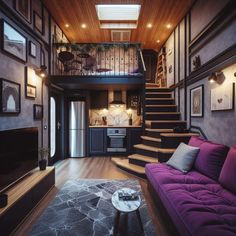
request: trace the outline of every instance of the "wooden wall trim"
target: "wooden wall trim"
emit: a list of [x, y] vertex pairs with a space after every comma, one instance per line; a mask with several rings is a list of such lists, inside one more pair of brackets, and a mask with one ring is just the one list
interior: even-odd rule
[[188, 50], [187, 43], [187, 33], [189, 33], [189, 30], [187, 30], [187, 19], [188, 15], [185, 16], [184, 25], [184, 45], [185, 49], [184, 66], [184, 79], [183, 83], [184, 87], [184, 120], [187, 120], [187, 54]]
[[[233, 9], [235, 13], [235, 0], [230, 0], [226, 5], [206, 26], [199, 34], [195, 36], [193, 40], [189, 41], [189, 47], [192, 48], [201, 41], [202, 41], [203, 38], [211, 32], [215, 30], [221, 23], [225, 21], [225, 19], [232, 11]], [[191, 16], [190, 19], [190, 23], [189, 28], [191, 28]], [[190, 17], [191, 15], [191, 10], [190, 12]]]
[[[180, 81], [180, 26], [179, 24], [178, 31], [178, 81], [177, 85]], [[180, 90], [178, 86], [178, 112], [180, 112]]]
[[[189, 86], [194, 83], [203, 79], [210, 75], [212, 72], [219, 71], [231, 65], [236, 62], [236, 42], [235, 44], [218, 55], [209, 61], [200, 68], [198, 70], [194, 71], [186, 78], [187, 82], [187, 86]], [[184, 81], [182, 80], [176, 84], [170, 87], [171, 90], [173, 90], [179, 87], [182, 88], [184, 87]]]
[[236, 42], [235, 44], [218, 55], [212, 59], [210, 60], [197, 70], [191, 73], [187, 78], [187, 84], [190, 85], [208, 76], [209, 76], [210, 73], [221, 70], [228, 66], [229, 66], [235, 62], [236, 62]]
[[232, 22], [233, 18], [234, 20], [236, 15], [236, 10], [232, 11], [234, 12], [229, 12], [228, 14], [224, 16], [224, 19], [220, 19], [220, 21], [209, 30], [208, 30], [206, 35], [200, 39], [202, 40], [198, 42], [197, 43], [190, 47], [190, 57], [200, 50], [202, 48], [216, 35], [223, 31], [225, 28], [226, 24]]

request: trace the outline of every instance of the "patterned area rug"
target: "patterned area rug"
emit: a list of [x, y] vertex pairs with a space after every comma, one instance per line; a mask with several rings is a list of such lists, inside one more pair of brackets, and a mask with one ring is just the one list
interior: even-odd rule
[[[45, 235], [82, 236], [108, 236], [113, 235], [114, 217], [115, 219], [116, 211], [111, 202], [111, 195], [117, 190], [126, 187], [131, 188], [139, 192], [142, 200], [139, 210], [144, 230], [144, 235], [152, 236], [156, 235], [154, 227], [148, 213], [147, 207], [138, 181], [134, 180], [104, 180], [85, 179], [81, 180], [68, 180], [63, 187], [33, 227], [30, 235]], [[135, 212], [127, 214], [121, 214], [120, 223], [120, 232], [118, 235], [130, 235], [134, 236], [143, 235]]]

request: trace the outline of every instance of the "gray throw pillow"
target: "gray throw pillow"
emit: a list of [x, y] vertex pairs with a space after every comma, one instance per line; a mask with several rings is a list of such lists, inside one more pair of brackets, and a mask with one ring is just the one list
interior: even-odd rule
[[200, 148], [190, 146], [183, 143], [180, 143], [180, 144], [175, 151], [172, 156], [167, 162], [167, 166], [168, 165], [174, 168], [183, 172], [184, 173], [188, 173], [186, 172], [190, 171], [197, 156], [200, 149]]

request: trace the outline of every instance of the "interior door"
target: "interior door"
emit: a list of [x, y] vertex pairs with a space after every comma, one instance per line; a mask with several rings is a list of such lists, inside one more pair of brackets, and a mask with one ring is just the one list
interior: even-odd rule
[[64, 138], [63, 137], [63, 128], [64, 130], [63, 123], [63, 96], [60, 92], [52, 91], [50, 93], [50, 145], [50, 157], [49, 164], [51, 165], [55, 163], [55, 162], [59, 160], [64, 159], [63, 155], [64, 151], [64, 147], [63, 142]]

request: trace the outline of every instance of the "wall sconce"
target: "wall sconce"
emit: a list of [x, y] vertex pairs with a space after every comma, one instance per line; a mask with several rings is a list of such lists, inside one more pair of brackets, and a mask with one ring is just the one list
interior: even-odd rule
[[39, 69], [35, 69], [35, 73], [42, 78], [45, 78], [47, 75], [47, 71], [46, 73], [47, 67], [45, 65], [41, 65]]
[[224, 78], [223, 72], [219, 71], [221, 72], [212, 72], [210, 76], [208, 77], [208, 81], [211, 83], [215, 82], [219, 84], [220, 84], [224, 81], [225, 77]]

